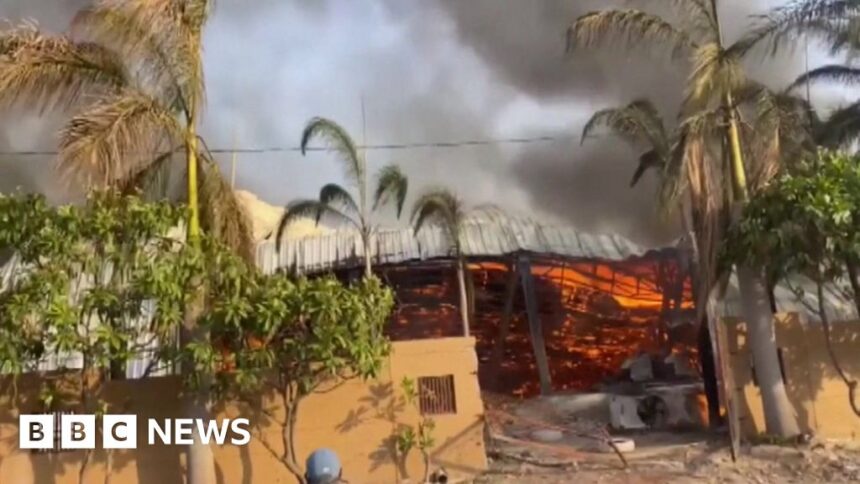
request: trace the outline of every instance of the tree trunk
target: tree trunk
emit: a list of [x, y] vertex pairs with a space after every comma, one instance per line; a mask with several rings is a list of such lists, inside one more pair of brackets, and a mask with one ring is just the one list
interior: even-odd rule
[[363, 224], [360, 230], [363, 251], [364, 269], [364, 277], [367, 278], [371, 277], [372, 273], [371, 236], [371, 229]]
[[465, 276], [466, 266], [465, 261], [462, 257], [458, 257], [457, 266], [457, 275], [459, 290], [460, 306], [461, 318], [463, 326], [463, 336], [470, 337], [469, 311], [468, 306], [468, 299], [466, 287]]
[[[193, 436], [193, 443], [187, 448], [188, 484], [216, 484], [216, 479], [214, 461], [214, 456], [211, 447], [201, 441], [199, 434], [195, 432]], [[199, 411], [196, 418], [207, 419], [207, 414], [206, 407], [201, 405], [197, 407]]]
[[[771, 310], [767, 284], [762, 274], [745, 267], [737, 266], [738, 282], [744, 318], [747, 324], [751, 351], [760, 388], [765, 416], [767, 433], [784, 437], [792, 437], [800, 433], [795, 413], [787, 395], [783, 379], [776, 345], [773, 314]], [[732, 178], [735, 200], [743, 206], [749, 197], [737, 115], [731, 93], [727, 93], [724, 100], [728, 121], [728, 131], [727, 135], [731, 156]]]
[[423, 482], [428, 483], [426, 482], [431, 482], [429, 478], [430, 476], [430, 468], [431, 464], [430, 460], [430, 456], [426, 449], [421, 449], [422, 459], [423, 459], [424, 467]]
[[775, 337], [773, 313], [770, 311], [766, 286], [761, 275], [746, 267], [737, 267], [738, 282], [743, 313], [746, 323], [755, 372], [761, 392], [766, 424], [767, 433], [783, 437], [793, 437], [800, 433], [794, 410], [786, 392], [779, 361]]
[[200, 228], [198, 186], [198, 143], [194, 116], [192, 113], [189, 117], [186, 135], [187, 173], [187, 194], [189, 209], [189, 217], [187, 239], [193, 244], [199, 244]]
[[[200, 228], [198, 198], [198, 146], [194, 113], [191, 112], [187, 121], [186, 141], [187, 157], [189, 217], [187, 235], [188, 243], [194, 247], [200, 247]], [[187, 484], [212, 484], [216, 482], [214, 458], [211, 448], [200, 440], [199, 435], [195, 433], [193, 444], [187, 448]], [[205, 289], [201, 278], [195, 277], [191, 284], [193, 293], [186, 309], [180, 342], [183, 348], [190, 342], [205, 341], [209, 336], [199, 328], [198, 321], [204, 312], [205, 296]], [[183, 400], [183, 413], [186, 418], [208, 418], [209, 378], [204, 377], [198, 392], [190, 392]], [[191, 370], [184, 367], [183, 372]]]
[[296, 444], [295, 436], [298, 408], [300, 401], [290, 388], [288, 387], [281, 390], [282, 401], [285, 411], [285, 416], [282, 428], [282, 443], [284, 447], [284, 452], [282, 461], [287, 469], [295, 478], [298, 484], [305, 484], [307, 480], [298, 462], [295, 450]]
[[467, 293], [467, 303], [469, 322], [474, 321], [476, 312], [475, 291], [474, 276], [468, 268], [468, 262], [464, 262], [465, 266], [464, 275], [464, 279], [466, 283]]
[[365, 245], [364, 254], [364, 274], [365, 278], [370, 278], [372, 275], [372, 264], [370, 250], [369, 243]]
[[737, 114], [734, 108], [731, 94], [727, 94], [725, 102], [729, 120], [728, 133], [729, 144], [731, 155], [732, 176], [734, 195], [737, 200], [745, 202], [748, 194], [748, 190], [742, 152], [738, 123]]
[[504, 349], [512, 320], [513, 307], [516, 290], [518, 286], [518, 274], [516, 268], [516, 261], [513, 259], [508, 265], [508, 275], [506, 284], [504, 308], [502, 317], [499, 327], [497, 336], [490, 359], [490, 365], [489, 380], [494, 387], [498, 382], [503, 356], [504, 358]]
[[[216, 482], [214, 458], [212, 451], [209, 445], [202, 442], [198, 433], [194, 432], [193, 442], [187, 449], [187, 484], [212, 484]], [[182, 331], [182, 342], [183, 346], [191, 342], [205, 341], [208, 335], [200, 329], [197, 323], [204, 310], [205, 296], [202, 284], [195, 280], [192, 297], [188, 304]], [[201, 380], [199, 389], [189, 391], [183, 399], [183, 414], [184, 418], [201, 419], [209, 419], [209, 388], [211, 381], [210, 375], [204, 375]], [[190, 368], [183, 368], [183, 372], [189, 372]]]

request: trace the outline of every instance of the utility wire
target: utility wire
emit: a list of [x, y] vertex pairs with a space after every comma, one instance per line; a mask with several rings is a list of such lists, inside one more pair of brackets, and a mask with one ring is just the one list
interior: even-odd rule
[[[477, 140], [468, 140], [448, 142], [429, 142], [361, 145], [356, 148], [368, 150], [399, 150], [422, 149], [449, 149], [476, 146], [484, 146], [506, 144], [525, 144], [577, 140], [580, 136], [549, 136], [514, 138], [501, 138]], [[287, 147], [275, 147], [224, 148], [218, 148], [209, 150], [215, 154], [256, 154], [294, 152], [301, 152], [302, 148], [297, 146]], [[57, 155], [58, 151], [0, 151], [0, 156], [52, 156]], [[306, 152], [330, 151], [328, 147], [307, 147]], [[588, 136], [591, 138], [610, 137], [611, 135]]]

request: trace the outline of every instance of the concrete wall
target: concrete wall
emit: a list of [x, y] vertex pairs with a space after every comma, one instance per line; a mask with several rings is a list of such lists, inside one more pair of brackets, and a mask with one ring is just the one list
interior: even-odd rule
[[[834, 369], [827, 352], [823, 330], [819, 323], [806, 324], [795, 314], [779, 314], [776, 323], [776, 341], [781, 350], [787, 390], [802, 429], [826, 438], [860, 440], [860, 420], [851, 410], [847, 388]], [[734, 372], [736, 387], [734, 395], [738, 403], [742, 431], [746, 437], [765, 432], [765, 426], [759, 389], [753, 381], [752, 358], [747, 346], [746, 329], [745, 323], [729, 319], [727, 325], [730, 359]], [[834, 348], [841, 365], [850, 376], [860, 379], [860, 322], [837, 322], [832, 324]]]
[[[403, 466], [395, 463], [391, 445], [394, 429], [401, 423], [415, 424], [419, 413], [402, 402], [399, 383], [405, 377], [454, 375], [457, 414], [434, 416], [436, 445], [433, 451], [433, 464], [445, 467], [451, 475], [475, 474], [487, 468], [483, 440], [483, 408], [477, 378], [477, 364], [472, 337], [443, 339], [394, 343], [394, 352], [381, 378], [371, 382], [349, 381], [308, 398], [301, 405], [297, 432], [299, 460], [313, 449], [324, 446], [335, 450], [341, 458], [345, 469], [344, 477], [352, 483], [393, 483], [403, 477], [404, 470], [414, 478], [422, 476], [423, 466], [417, 450]], [[139, 415], [138, 432], [139, 448], [133, 451], [94, 452], [85, 476], [85, 483], [104, 483], [109, 465], [112, 484], [183, 483], [184, 456], [182, 447], [144, 446], [146, 418], [181, 417], [178, 396], [181, 386], [176, 378], [160, 378], [143, 381], [114, 382], [107, 388], [106, 399], [112, 403], [111, 413], [131, 413]], [[226, 446], [214, 449], [219, 484], [286, 483], [295, 481], [275, 456], [282, 453], [281, 428], [274, 420], [282, 418], [283, 412], [276, 399], [266, 395], [253, 409], [246, 405], [228, 404], [217, 410], [220, 418], [241, 416], [251, 419], [253, 439], [247, 447]], [[5, 391], [0, 413], [0, 483], [22, 484], [77, 483], [84, 451], [39, 454], [18, 450], [17, 410], [12, 408], [14, 402], [22, 413], [36, 413], [39, 382], [32, 377], [19, 379], [16, 399]], [[7, 381], [6, 390], [13, 390]]]

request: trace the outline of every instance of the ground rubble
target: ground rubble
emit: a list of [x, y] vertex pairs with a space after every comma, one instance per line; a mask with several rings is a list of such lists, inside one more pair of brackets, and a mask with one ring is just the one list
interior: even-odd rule
[[722, 438], [672, 447], [662, 451], [632, 452], [626, 455], [627, 468], [614, 456], [596, 454], [562, 458], [540, 449], [494, 444], [488, 453], [490, 470], [472, 482], [477, 483], [558, 483], [573, 482], [589, 484], [594, 483], [673, 483], [682, 484], [698, 482], [717, 483], [825, 483], [860, 482], [860, 449], [829, 442], [800, 446], [767, 445], [743, 447], [737, 461], [732, 461], [730, 449]]
[[[813, 439], [790, 445], [742, 445], [736, 461], [732, 457], [727, 435], [700, 431], [647, 431], [619, 434], [608, 430], [598, 419], [574, 418], [558, 410], [558, 404], [544, 398], [521, 403], [490, 397], [486, 407], [487, 428], [486, 441], [489, 471], [471, 482], [478, 483], [633, 483], [827, 483], [860, 482], [860, 447], [850, 442], [824, 441]], [[609, 437], [622, 437], [635, 442], [635, 449], [619, 455], [604, 445]]]

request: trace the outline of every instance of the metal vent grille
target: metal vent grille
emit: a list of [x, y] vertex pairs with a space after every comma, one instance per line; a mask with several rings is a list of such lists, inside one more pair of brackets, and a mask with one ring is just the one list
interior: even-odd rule
[[422, 377], [418, 377], [418, 384], [420, 411], [422, 415], [456, 414], [456, 401], [453, 375], [444, 375], [446, 376]]

